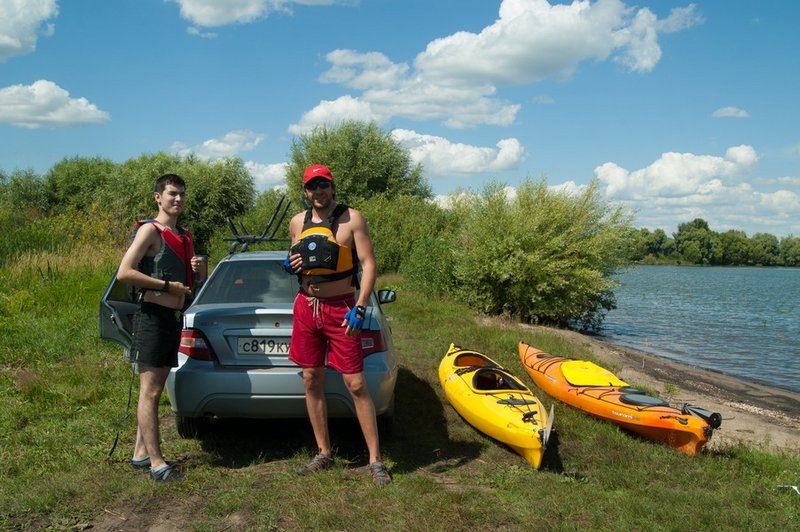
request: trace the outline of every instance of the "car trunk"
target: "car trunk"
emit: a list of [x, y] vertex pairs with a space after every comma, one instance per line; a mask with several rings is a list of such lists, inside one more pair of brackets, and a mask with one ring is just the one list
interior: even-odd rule
[[292, 327], [292, 304], [260, 305], [238, 304], [214, 304], [213, 306], [195, 305], [185, 317], [185, 329], [200, 331], [212, 349], [220, 365], [226, 366], [266, 367], [295, 366], [288, 359], [288, 350]]

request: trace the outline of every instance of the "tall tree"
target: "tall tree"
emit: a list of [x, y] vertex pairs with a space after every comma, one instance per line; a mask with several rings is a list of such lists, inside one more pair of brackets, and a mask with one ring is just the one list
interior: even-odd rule
[[71, 209], [86, 210], [97, 197], [97, 193], [107, 187], [113, 180], [113, 174], [116, 167], [115, 163], [108, 159], [100, 157], [77, 157], [71, 158], [66, 158], [54, 165], [44, 176], [43, 180], [52, 205], [58, 213]]
[[800, 267], [800, 238], [790, 235], [781, 239], [779, 246], [781, 255], [781, 260], [783, 265], [789, 267]]
[[691, 222], [683, 223], [678, 226], [678, 231], [674, 235], [676, 249], [687, 261], [699, 264], [720, 264], [722, 257], [722, 252], [717, 233], [710, 230], [708, 224], [705, 220], [698, 218]]
[[412, 163], [408, 150], [397, 142], [390, 134], [382, 131], [377, 124], [346, 120], [337, 127], [318, 126], [309, 134], [295, 138], [291, 150], [291, 161], [287, 170], [287, 185], [290, 196], [293, 200], [302, 197], [301, 177], [305, 168], [312, 164], [324, 164], [330, 168], [334, 177], [339, 200], [354, 204], [378, 194], [384, 194], [390, 198], [402, 195], [418, 196], [424, 198], [432, 197], [430, 187], [422, 175], [422, 165]]
[[754, 250], [754, 263], [763, 266], [774, 266], [779, 264], [780, 258], [779, 242], [776, 236], [766, 233], [756, 233], [751, 239]]
[[751, 245], [747, 236], [744, 231], [730, 230], [719, 235], [722, 252], [721, 264], [726, 265], [744, 265], [752, 263]]

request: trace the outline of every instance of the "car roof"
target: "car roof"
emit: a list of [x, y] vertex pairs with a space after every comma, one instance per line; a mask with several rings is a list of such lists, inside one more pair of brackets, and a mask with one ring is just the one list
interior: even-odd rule
[[236, 261], [282, 261], [287, 255], [287, 251], [248, 251], [244, 252], [239, 252], [228, 255], [219, 262], [225, 261], [229, 262]]

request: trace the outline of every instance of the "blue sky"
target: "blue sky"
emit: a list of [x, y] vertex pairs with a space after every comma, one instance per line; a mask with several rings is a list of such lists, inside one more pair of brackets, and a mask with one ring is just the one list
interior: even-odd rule
[[636, 212], [635, 225], [674, 233], [680, 223], [703, 217], [717, 232], [730, 229], [800, 236], [800, 3], [702, 0], [695, 2], [602, 0], [577, 2], [519, 0], [0, 0], [0, 171], [32, 169], [41, 175], [66, 156], [101, 156], [120, 162], [147, 152], [193, 153], [205, 159], [240, 156], [261, 190], [282, 184], [293, 138], [320, 125], [334, 125], [343, 119], [373, 120], [405, 146], [422, 166], [435, 194], [443, 197], [460, 189], [479, 191], [487, 181], [501, 181], [512, 191], [525, 178], [545, 178], [550, 186], [579, 191], [595, 178], [611, 203], [622, 202]]

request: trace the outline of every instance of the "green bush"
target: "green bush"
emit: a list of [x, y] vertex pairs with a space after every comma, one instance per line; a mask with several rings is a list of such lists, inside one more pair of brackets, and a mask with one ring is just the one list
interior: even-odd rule
[[[605, 311], [614, 308], [612, 273], [624, 263], [633, 233], [630, 218], [620, 207], [613, 211], [602, 199], [594, 182], [580, 195], [553, 191], [542, 181], [526, 181], [519, 187], [515, 198], [508, 200], [505, 188], [496, 183], [487, 186], [481, 195], [462, 195], [457, 197], [454, 208], [457, 232], [451, 242], [450, 255], [452, 259], [452, 290], [457, 298], [483, 313], [508, 315], [525, 321], [563, 326], [574, 324], [589, 328], [598, 326]], [[430, 285], [442, 285], [442, 280], [432, 281]], [[433, 276], [441, 273], [431, 268]]]
[[22, 211], [29, 217], [39, 215], [47, 210], [49, 205], [48, 196], [43, 180], [31, 170], [14, 171], [10, 176], [5, 176], [0, 170], [0, 206]]
[[195, 241], [195, 249], [199, 252], [205, 252], [210, 238], [218, 229], [227, 226], [227, 218], [240, 216], [252, 208], [255, 198], [255, 190], [253, 180], [240, 159], [232, 158], [210, 163], [200, 162], [189, 158], [175, 170], [186, 179], [188, 200], [187, 205], [180, 223], [192, 231]]
[[85, 210], [94, 202], [101, 191], [112, 189], [119, 195], [121, 183], [115, 180], [116, 164], [110, 160], [99, 157], [77, 157], [71, 158], [66, 158], [54, 165], [44, 176], [43, 180], [52, 206], [57, 213], [72, 209]]
[[374, 246], [379, 273], [398, 272], [404, 262], [411, 254], [413, 248], [426, 236], [438, 234], [447, 224], [447, 213], [435, 204], [428, 201], [421, 197], [404, 195], [392, 197], [382, 194], [371, 198], [360, 205], [353, 205], [362, 211], [367, 221]]
[[427, 234], [417, 241], [410, 254], [401, 264], [400, 271], [403, 275], [404, 285], [413, 290], [431, 295], [438, 294], [447, 294], [453, 291], [454, 285], [452, 236], [447, 231], [437, 234]]
[[[105, 159], [76, 157], [59, 162], [44, 176], [44, 186], [52, 213], [82, 212], [85, 217], [104, 216], [111, 222], [105, 238], [121, 246], [129, 242], [131, 229], [135, 220], [150, 218], [157, 213], [153, 197], [153, 188], [157, 177], [167, 173], [176, 173], [185, 178], [187, 183], [188, 200], [180, 222], [194, 234], [196, 250], [204, 252], [213, 233], [226, 225], [227, 216], [238, 216], [251, 208], [255, 197], [255, 190], [252, 178], [239, 158], [231, 158], [209, 163], [192, 156], [184, 157], [162, 153], [141, 155], [118, 165]], [[3, 197], [11, 197], [13, 179], [4, 187]], [[26, 198], [36, 191], [30, 186], [25, 186]]]

